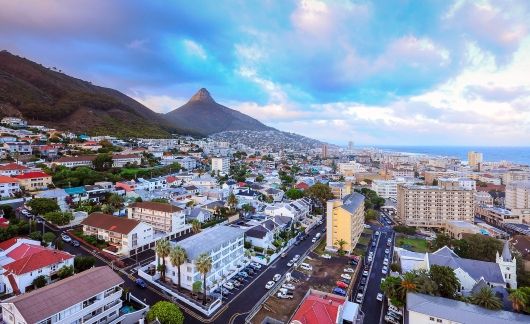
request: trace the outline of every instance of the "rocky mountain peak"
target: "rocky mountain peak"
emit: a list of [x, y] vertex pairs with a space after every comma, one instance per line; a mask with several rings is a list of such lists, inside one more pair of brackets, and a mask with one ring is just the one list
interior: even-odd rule
[[215, 103], [215, 101], [211, 96], [208, 90], [204, 88], [201, 88], [198, 92], [193, 95], [189, 101], [190, 102], [196, 102], [211, 103]]

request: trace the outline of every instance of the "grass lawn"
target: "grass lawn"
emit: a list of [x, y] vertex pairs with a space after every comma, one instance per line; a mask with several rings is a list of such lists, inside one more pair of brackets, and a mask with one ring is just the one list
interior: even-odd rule
[[429, 244], [427, 240], [421, 239], [417, 239], [401, 237], [398, 237], [396, 241], [396, 246], [404, 248], [415, 252], [419, 252], [423, 253], [429, 251]]
[[324, 240], [321, 240], [317, 247], [315, 248], [313, 252], [320, 255], [324, 254], [326, 244], [326, 240], [322, 239]]
[[363, 256], [365, 254], [365, 250], [356, 246], [356, 247], [352, 252], [352, 254], [359, 256]]
[[369, 244], [370, 238], [368, 237], [361, 236], [358, 241], [358, 244], [361, 244], [367, 246]]
[[374, 231], [372, 229], [366, 228], [363, 230], [363, 233], [370, 235], [372, 235]]

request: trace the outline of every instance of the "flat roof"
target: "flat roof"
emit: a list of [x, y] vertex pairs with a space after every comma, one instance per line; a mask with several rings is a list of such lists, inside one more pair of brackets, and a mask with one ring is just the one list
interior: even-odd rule
[[196, 259], [200, 254], [209, 252], [218, 248], [228, 241], [244, 236], [246, 229], [224, 225], [220, 225], [202, 231], [181, 241], [176, 242], [172, 242], [172, 245], [178, 245], [185, 249], [189, 259], [192, 260]]

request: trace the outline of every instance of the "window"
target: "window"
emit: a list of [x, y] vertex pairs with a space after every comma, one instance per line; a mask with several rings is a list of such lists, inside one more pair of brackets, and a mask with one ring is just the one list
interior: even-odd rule
[[442, 323], [442, 319], [437, 319], [438, 324], [439, 323]]
[[434, 321], [435, 320], [434, 317], [430, 317], [429, 319], [430, 321]]

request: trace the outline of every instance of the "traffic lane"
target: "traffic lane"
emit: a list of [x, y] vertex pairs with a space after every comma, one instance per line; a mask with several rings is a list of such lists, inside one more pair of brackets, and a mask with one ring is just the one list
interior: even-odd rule
[[385, 231], [379, 233], [381, 237], [374, 253], [374, 259], [372, 262], [372, 271], [365, 291], [365, 295], [362, 307], [362, 309], [365, 315], [365, 319], [370, 323], [375, 323], [379, 322], [381, 311], [381, 303], [375, 298], [380, 291], [380, 286], [381, 278], [384, 276], [381, 272], [383, 265], [383, 260], [385, 256], [384, 250], [386, 249], [387, 235]]

